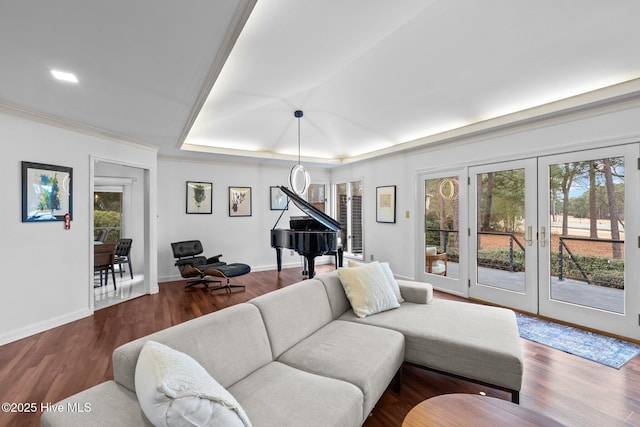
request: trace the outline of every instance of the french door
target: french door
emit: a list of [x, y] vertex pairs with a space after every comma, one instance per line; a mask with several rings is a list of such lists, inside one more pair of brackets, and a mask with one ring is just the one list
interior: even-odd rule
[[470, 196], [470, 286], [469, 293], [471, 297], [595, 329], [633, 338], [640, 338], [638, 321], [640, 302], [638, 280], [638, 227], [635, 212], [639, 212], [640, 177], [637, 166], [638, 143], [620, 146], [555, 155], [469, 168]]
[[468, 257], [468, 249], [467, 221], [468, 215], [466, 202], [467, 198], [466, 170], [455, 170], [436, 173], [426, 173], [418, 176], [418, 186], [420, 193], [421, 219], [422, 231], [418, 249], [417, 276], [418, 280], [431, 283], [436, 289], [466, 297], [468, 293], [467, 285], [468, 279], [468, 274], [466, 269], [459, 267], [466, 265]]
[[539, 184], [541, 189], [538, 203], [540, 224], [539, 256], [540, 272], [539, 299], [539, 313], [545, 316], [628, 337], [640, 338], [639, 315], [638, 254], [638, 221], [640, 186], [638, 167], [639, 144], [620, 146], [539, 158], [538, 170]]
[[537, 228], [537, 197], [536, 158], [486, 165], [470, 168], [470, 203], [473, 220], [470, 220], [470, 240], [471, 254], [470, 289], [468, 294], [472, 297], [529, 312], [536, 313], [538, 308], [537, 267], [537, 246], [535, 235]]

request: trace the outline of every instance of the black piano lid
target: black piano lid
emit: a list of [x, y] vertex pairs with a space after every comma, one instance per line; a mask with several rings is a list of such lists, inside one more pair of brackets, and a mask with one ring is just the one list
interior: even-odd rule
[[326, 227], [334, 231], [339, 231], [341, 227], [340, 223], [323, 212], [303, 199], [286, 187], [282, 186], [278, 186], [295, 204], [302, 211], [309, 216], [318, 221]]

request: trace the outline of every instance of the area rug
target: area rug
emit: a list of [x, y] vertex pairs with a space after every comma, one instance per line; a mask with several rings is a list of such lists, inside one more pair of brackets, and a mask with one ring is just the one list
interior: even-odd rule
[[547, 321], [522, 314], [516, 313], [517, 321], [521, 337], [578, 356], [618, 369], [629, 360], [640, 353], [640, 346], [626, 341], [593, 333], [568, 326]]

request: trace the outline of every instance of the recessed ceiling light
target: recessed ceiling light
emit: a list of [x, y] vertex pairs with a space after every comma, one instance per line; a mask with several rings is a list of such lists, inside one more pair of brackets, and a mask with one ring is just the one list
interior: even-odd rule
[[58, 80], [73, 83], [78, 83], [78, 79], [76, 75], [72, 73], [53, 69], [51, 69], [51, 75]]

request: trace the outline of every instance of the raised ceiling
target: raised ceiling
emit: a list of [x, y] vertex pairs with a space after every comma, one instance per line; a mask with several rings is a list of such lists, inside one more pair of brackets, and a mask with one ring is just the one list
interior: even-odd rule
[[[0, 12], [0, 79], [0, 102], [16, 109], [30, 111], [72, 125], [160, 147], [161, 156], [190, 156], [188, 149], [213, 158], [236, 156], [258, 159], [295, 159], [298, 151], [296, 108], [306, 113], [300, 121], [302, 160], [331, 166], [433, 142], [447, 136], [567, 108], [616, 96], [632, 96], [640, 92], [640, 24], [640, 2], [601, 0], [482, 0], [403, 0], [397, 1], [343, 0], [264, 0], [188, 1], [153, 0], [93, 2], [62, 1], [12, 2]], [[77, 74], [78, 84], [55, 82], [48, 73], [51, 67]]]

